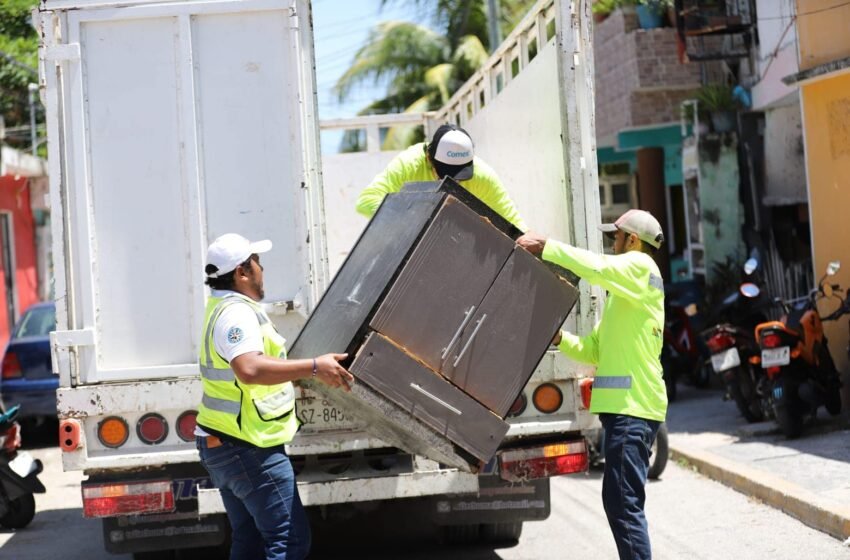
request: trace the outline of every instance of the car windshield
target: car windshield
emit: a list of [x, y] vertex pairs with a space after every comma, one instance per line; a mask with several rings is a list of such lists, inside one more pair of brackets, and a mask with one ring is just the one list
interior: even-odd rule
[[15, 334], [15, 338], [20, 338], [38, 336], [45, 336], [55, 329], [56, 321], [54, 307], [37, 307], [27, 311], [22, 318]]

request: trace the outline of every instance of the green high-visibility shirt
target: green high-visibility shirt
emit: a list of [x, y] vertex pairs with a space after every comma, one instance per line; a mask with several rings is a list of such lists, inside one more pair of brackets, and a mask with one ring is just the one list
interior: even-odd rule
[[601, 320], [589, 335], [581, 337], [563, 331], [559, 349], [573, 360], [596, 365], [590, 412], [620, 414], [664, 422], [666, 416], [667, 399], [660, 358], [663, 341], [664, 316], [663, 283], [659, 270], [652, 257], [637, 250], [618, 255], [603, 255], [584, 250], [550, 239], [546, 244], [542, 255], [544, 259], [570, 270], [588, 282], [606, 289], [608, 293]]
[[[424, 143], [418, 143], [408, 148], [396, 156], [388, 165], [360, 194], [356, 203], [356, 211], [370, 219], [375, 213], [386, 195], [400, 191], [407, 182], [434, 181], [436, 177], [427, 158]], [[458, 183], [497, 213], [524, 232], [529, 230], [495, 172], [476, 156], [473, 161], [474, 175], [469, 179]]]

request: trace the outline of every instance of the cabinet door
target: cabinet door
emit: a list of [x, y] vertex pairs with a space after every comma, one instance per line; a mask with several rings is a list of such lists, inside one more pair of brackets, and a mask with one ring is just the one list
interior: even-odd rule
[[414, 417], [482, 461], [487, 462], [493, 455], [507, 432], [508, 426], [503, 420], [437, 374], [429, 369], [386, 338], [377, 333], [371, 333], [349, 369], [357, 378], [408, 412]]
[[505, 416], [511, 405], [525, 385], [576, 301], [578, 293], [575, 287], [556, 275], [542, 262], [524, 250], [517, 248], [513, 252], [471, 320], [465, 328], [459, 342], [442, 372], [449, 380], [501, 417]]
[[370, 327], [388, 337], [436, 371], [440, 371], [459, 342], [459, 335], [472, 318], [490, 286], [514, 248], [514, 242], [454, 197], [447, 197], [446, 201], [422, 237], [370, 323]]

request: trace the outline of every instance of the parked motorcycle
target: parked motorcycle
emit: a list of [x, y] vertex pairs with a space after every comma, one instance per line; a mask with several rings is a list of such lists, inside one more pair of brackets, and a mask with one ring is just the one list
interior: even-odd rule
[[664, 378], [669, 402], [675, 401], [677, 394], [677, 384], [680, 374], [685, 374], [698, 386], [705, 386], [710, 380], [710, 373], [707, 368], [708, 352], [699, 335], [704, 323], [704, 314], [700, 308], [702, 304], [702, 294], [699, 285], [692, 281], [665, 284], [665, 314], [664, 339], [661, 357]]
[[[836, 274], [840, 267], [840, 262], [829, 263], [826, 273], [809, 296], [798, 302], [782, 302], [786, 314], [778, 321], [769, 321], [756, 326], [755, 334], [762, 354], [752, 361], [760, 364], [771, 383], [772, 405], [776, 419], [785, 436], [792, 439], [801, 435], [805, 418], [814, 415], [822, 404], [830, 414], [837, 415], [841, 412], [840, 377], [831, 357], [823, 330], [823, 321], [835, 320], [850, 313], [850, 296], [842, 299], [839, 295], [842, 291], [838, 285], [828, 283], [827, 279]], [[816, 307], [820, 299], [835, 297], [841, 300], [841, 306], [828, 316], [821, 318]]]
[[45, 488], [37, 477], [43, 470], [42, 463], [27, 452], [18, 450], [21, 445], [20, 426], [16, 420], [20, 407], [16, 405], [0, 416], [0, 525], [12, 529], [20, 529], [26, 527], [32, 520], [35, 514], [35, 506], [34, 493], [45, 493]]
[[761, 421], [772, 413], [769, 400], [770, 384], [760, 366], [753, 364], [751, 359], [761, 353], [754, 337], [754, 328], [767, 320], [766, 309], [771, 303], [762, 291], [757, 273], [760, 264], [757, 256], [752, 256], [744, 263], [745, 282], [736, 290], [725, 298], [715, 313], [718, 324], [703, 331], [702, 335], [711, 353], [711, 361], [714, 372], [721, 376], [726, 387], [728, 398], [734, 400], [740, 412], [748, 422]]

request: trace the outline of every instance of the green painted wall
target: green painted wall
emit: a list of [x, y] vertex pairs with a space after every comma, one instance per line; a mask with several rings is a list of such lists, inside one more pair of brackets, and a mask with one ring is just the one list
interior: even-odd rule
[[705, 252], [706, 282], [711, 285], [715, 277], [713, 263], [725, 263], [728, 256], [742, 263], [745, 250], [741, 235], [741, 229], [744, 219], [742, 206], [739, 200], [739, 174], [737, 148], [737, 141], [734, 135], [729, 135], [704, 137], [700, 139], [699, 153], [700, 163], [699, 191], [701, 220]]

